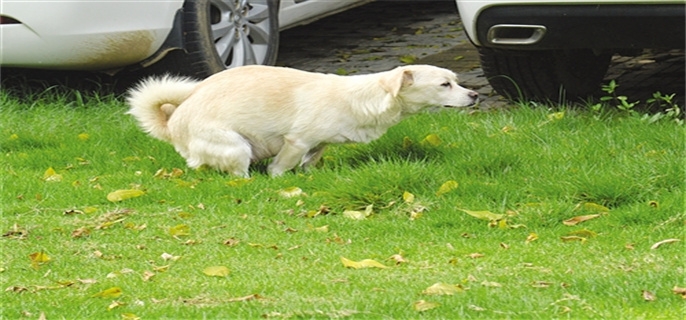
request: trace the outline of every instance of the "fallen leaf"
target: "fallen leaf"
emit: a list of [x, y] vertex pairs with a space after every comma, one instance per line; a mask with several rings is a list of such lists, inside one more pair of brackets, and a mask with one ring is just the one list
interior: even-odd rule
[[169, 234], [174, 237], [183, 236], [189, 236], [190, 234], [190, 227], [187, 225], [183, 224], [179, 224], [169, 229]]
[[567, 242], [578, 241], [582, 243], [586, 242], [587, 240], [587, 238], [576, 236], [562, 236], [560, 237], [563, 242]]
[[420, 300], [413, 303], [413, 307], [415, 311], [422, 312], [434, 309], [440, 306], [440, 304], [439, 303], [424, 301], [426, 300]]
[[578, 217], [571, 218], [563, 221], [563, 225], [564, 224], [568, 226], [573, 226], [585, 221], [586, 221], [600, 217], [600, 214], [589, 214], [591, 215], [576, 216]]
[[436, 283], [421, 292], [422, 294], [429, 295], [454, 295], [452, 294], [463, 292], [464, 288], [460, 285], [456, 285], [441, 283]]
[[538, 240], [538, 235], [535, 233], [530, 233], [527, 237], [525, 241], [526, 244], [528, 244], [534, 241]]
[[410, 64], [414, 63], [417, 59], [417, 57], [413, 55], [404, 55], [399, 58], [399, 59], [402, 63], [409, 64]]
[[118, 287], [112, 287], [110, 288], [95, 294], [91, 296], [93, 297], [108, 298], [116, 298], [122, 295], [122, 289]]
[[657, 300], [657, 298], [655, 294], [647, 290], [643, 290], [642, 292], [642, 296], [645, 301], [653, 301]]
[[394, 254], [388, 259], [395, 261], [396, 265], [398, 265], [402, 263], [407, 263], [408, 261], [400, 254]]
[[125, 189], [123, 190], [117, 190], [112, 192], [107, 195], [107, 200], [111, 202], [118, 202], [133, 198], [139, 197], [145, 194], [145, 192], [141, 190], [133, 189]]
[[570, 232], [566, 235], [575, 236], [577, 236], [587, 238], [593, 238], [597, 236], [597, 233], [593, 231], [585, 229], [580, 229], [582, 230], [578, 230]]
[[107, 310], [110, 311], [118, 307], [126, 305], [127, 304], [119, 301], [114, 301], [108, 306]]
[[301, 188], [297, 187], [293, 186], [295, 187], [291, 187], [283, 189], [279, 191], [279, 195], [286, 198], [296, 197], [301, 195], [303, 194], [303, 190]]
[[413, 203], [415, 199], [415, 195], [407, 191], [405, 191], [402, 196], [404, 202], [407, 203]]
[[122, 313], [121, 316], [122, 320], [140, 320], [141, 318], [136, 315], [132, 313]]
[[230, 298], [225, 301], [230, 302], [241, 302], [248, 301], [252, 300], [263, 299], [263, 297], [257, 294], [252, 294], [247, 296], [234, 298]]
[[347, 210], [343, 212], [343, 216], [355, 220], [362, 220], [366, 219], [366, 215], [363, 212], [359, 211], [349, 210]]
[[468, 308], [471, 310], [479, 312], [485, 311], [488, 309], [485, 309], [485, 308], [470, 304], [469, 306], [468, 304]]
[[674, 286], [672, 290], [673, 293], [676, 294], [681, 295], [683, 299], [686, 299], [686, 288], [682, 288], [680, 287]]
[[479, 253], [472, 253], [468, 255], [470, 258], [475, 259], [484, 257], [486, 255]]
[[230, 238], [226, 240], [221, 243], [227, 246], [232, 247], [237, 246], [240, 242], [240, 240], [235, 238]]
[[227, 267], [223, 266], [212, 266], [204, 269], [203, 272], [205, 275], [217, 277], [225, 277], [229, 275], [230, 271]]
[[29, 255], [30, 261], [31, 261], [31, 265], [34, 269], [38, 269], [39, 266], [48, 262], [52, 260], [51, 259], [48, 255], [43, 252], [37, 252]]
[[359, 261], [353, 261], [341, 256], [340, 259], [343, 265], [347, 268], [361, 269], [362, 268], [379, 268], [383, 269], [388, 268], [388, 267], [374, 260], [370, 259], [366, 259]]
[[56, 171], [51, 167], [50, 167], [44, 172], [43, 179], [44, 181], [51, 182], [57, 182], [62, 181], [63, 178], [62, 175], [56, 173]]
[[420, 142], [421, 145], [427, 145], [431, 146], [436, 147], [442, 144], [442, 141], [438, 135], [434, 134], [429, 134], [421, 141]]
[[143, 281], [149, 281], [157, 274], [153, 273], [155, 272], [147, 271], [148, 270], [144, 271], [142, 278], [143, 278]]
[[654, 250], [665, 244], [673, 243], [678, 242], [681, 240], [679, 239], [665, 239], [667, 240], [663, 240], [656, 243], [651, 246], [650, 249]]
[[457, 181], [452, 180], [448, 180], [441, 185], [436, 193], [437, 196], [441, 196], [454, 190], [458, 188], [459, 185]]
[[491, 221], [495, 221], [503, 219], [506, 216], [502, 214], [496, 214], [489, 211], [474, 211], [463, 209], [458, 208], [458, 210], [460, 210], [478, 219]]

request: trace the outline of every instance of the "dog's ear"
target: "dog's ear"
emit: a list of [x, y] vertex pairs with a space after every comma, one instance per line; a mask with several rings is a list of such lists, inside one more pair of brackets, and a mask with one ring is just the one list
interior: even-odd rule
[[411, 86], [414, 82], [412, 71], [400, 67], [393, 70], [383, 77], [380, 81], [381, 87], [391, 95], [396, 98], [400, 90], [404, 87]]

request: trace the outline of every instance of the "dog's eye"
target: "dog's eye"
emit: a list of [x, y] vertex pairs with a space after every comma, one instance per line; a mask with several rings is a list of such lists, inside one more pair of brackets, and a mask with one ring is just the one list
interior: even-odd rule
[[450, 82], [445, 82], [441, 84], [442, 87], [451, 88], [451, 86], [452, 86]]

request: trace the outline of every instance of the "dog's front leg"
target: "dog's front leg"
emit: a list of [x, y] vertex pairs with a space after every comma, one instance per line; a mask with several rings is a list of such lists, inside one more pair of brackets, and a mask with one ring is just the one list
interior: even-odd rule
[[281, 149], [272, 162], [268, 167], [269, 174], [274, 177], [282, 175], [285, 172], [295, 167], [308, 152], [310, 150], [310, 146], [300, 141], [296, 141], [289, 139], [285, 139], [284, 144]]

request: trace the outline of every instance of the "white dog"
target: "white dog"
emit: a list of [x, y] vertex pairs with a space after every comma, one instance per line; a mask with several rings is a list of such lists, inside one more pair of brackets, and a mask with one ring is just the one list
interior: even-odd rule
[[300, 164], [304, 168], [314, 164], [321, 158], [325, 145], [331, 143], [360, 142], [367, 143], [379, 137], [405, 117], [431, 106], [466, 106], [474, 104], [478, 99], [478, 93], [458, 86], [456, 74], [446, 69], [424, 65], [410, 65], [375, 74], [344, 76], [306, 72], [282, 67], [248, 66], [226, 70], [201, 81], [169, 76], [146, 79], [129, 92], [128, 102], [131, 107], [129, 113], [137, 119], [142, 129], [154, 137], [172, 143], [177, 151], [186, 159], [189, 167], [196, 168], [205, 165], [240, 176], [248, 177], [251, 162], [276, 156], [267, 168], [270, 176], [278, 176]]

